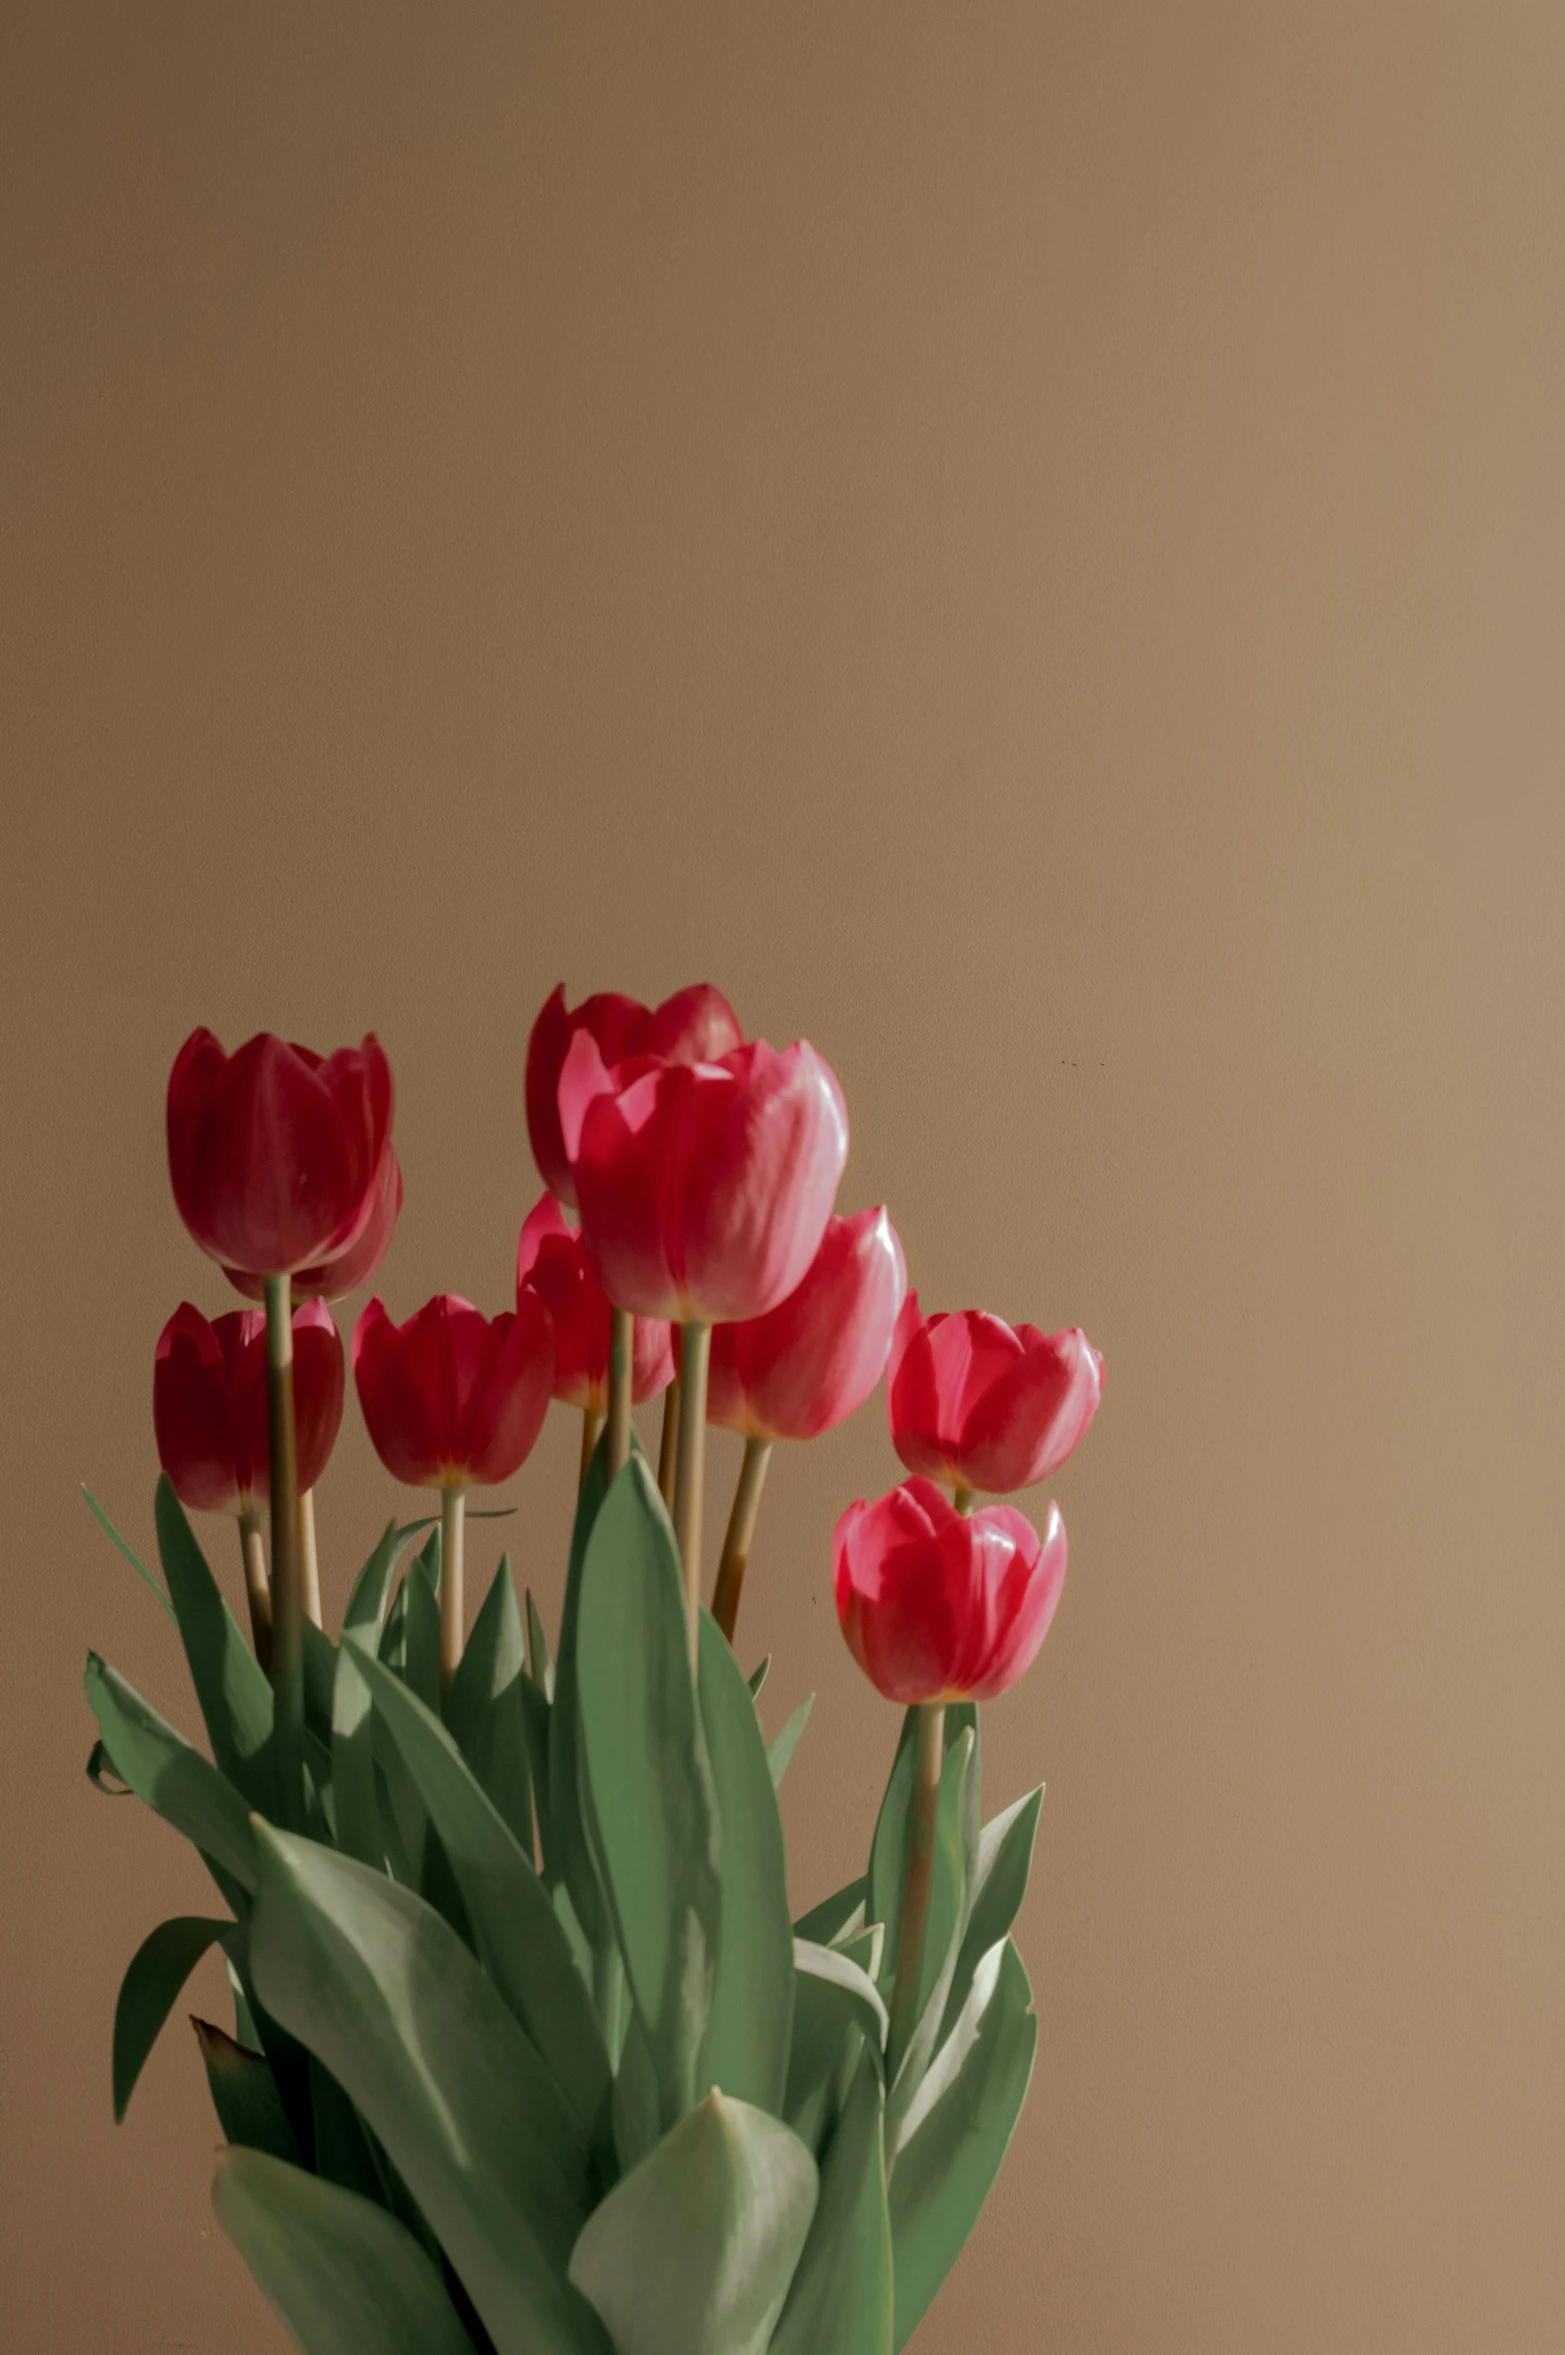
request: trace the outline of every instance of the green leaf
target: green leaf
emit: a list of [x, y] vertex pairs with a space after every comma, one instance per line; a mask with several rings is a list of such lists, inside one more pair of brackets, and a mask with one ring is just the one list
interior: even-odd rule
[[612, 2128], [615, 2153], [621, 2175], [628, 2173], [658, 2142], [661, 2132], [657, 2080], [645, 2032], [634, 2010], [630, 2012], [613, 2086], [612, 2103]]
[[772, 1655], [767, 1653], [749, 1677], [748, 1684], [752, 1699], [758, 1700], [764, 1686], [772, 1664]]
[[1041, 1784], [983, 1827], [979, 1840], [966, 1924], [941, 2026], [941, 2041], [948, 2034], [966, 2000], [979, 1960], [1010, 1932], [1026, 1892], [1043, 1793]]
[[900, 2149], [891, 2182], [890, 2209], [895, 2262], [896, 2348], [905, 2346], [971, 2233], [997, 2173], [1025, 2097], [1038, 2035], [1026, 1973], [1013, 1945], [1006, 1942], [995, 1991], [962, 2069]]
[[251, 1929], [252, 1970], [263, 2004], [330, 2070], [384, 2147], [451, 2260], [500, 2355], [602, 2355], [597, 2325], [564, 2278], [566, 2262], [591, 2200], [590, 2160], [582, 2132], [533, 2045], [460, 1939], [429, 1905], [382, 1875], [309, 1841], [258, 1827], [259, 1892]]
[[[918, 1713], [916, 1706], [905, 1712], [899, 1743], [874, 1834], [866, 1919], [884, 1924], [886, 1971], [894, 1972], [899, 1940], [908, 1850], [915, 1759], [914, 1754]], [[948, 1704], [944, 1720], [944, 1753], [947, 1758], [964, 1729], [973, 1731], [973, 1762], [967, 1800], [968, 1820], [975, 1840], [979, 1788], [978, 1713], [973, 1703]]]
[[213, 2192], [214, 2213], [263, 2290], [307, 2355], [472, 2355], [472, 2345], [435, 2266], [410, 2233], [384, 2208], [259, 2150], [231, 2148], [220, 2157]]
[[137, 1573], [171, 1619], [175, 1618], [173, 1607], [167, 1595], [157, 1581], [125, 1539], [87, 1487], [81, 1483], [81, 1493], [89, 1509], [116, 1547]]
[[201, 2050], [218, 2119], [228, 2143], [266, 2151], [282, 2160], [297, 2161], [298, 2151], [270, 2066], [261, 2052], [248, 2049], [210, 2023], [194, 2018], [192, 2024]]
[[547, 1636], [530, 1588], [526, 1592], [527, 1651], [526, 1665], [528, 1672], [546, 1699], [552, 1699], [554, 1680], [554, 1663]]
[[449, 1731], [380, 1663], [364, 1661], [363, 1672], [443, 1845], [476, 1940], [478, 1956], [494, 1986], [550, 2065], [588, 2140], [602, 2129], [611, 2088], [609, 2066], [593, 2011], [552, 1903], [517, 1840], [464, 1761]]
[[348, 2094], [314, 2053], [308, 2053], [306, 2067], [308, 2094], [313, 2125], [313, 2171], [345, 2189], [377, 2201], [384, 2200], [384, 2182], [365, 2126]]
[[883, 2149], [881, 2077], [867, 2056], [860, 2063], [822, 2165], [820, 2200], [771, 2349], [771, 2355], [892, 2355], [895, 2302], [892, 2244]]
[[453, 1678], [444, 1709], [444, 1722], [462, 1755], [530, 1861], [532, 1845], [532, 1807], [522, 1687], [525, 1672], [523, 1635], [508, 1555], [503, 1555]]
[[174, 1917], [155, 1928], [141, 1944], [128, 1967], [118, 1995], [113, 2032], [113, 2104], [116, 2123], [122, 2120], [139, 2074], [181, 1990], [201, 1957], [233, 1926], [228, 1921], [197, 1917]]
[[547, 1789], [550, 1825], [542, 1843], [552, 1877], [562, 1879], [570, 1894], [574, 1911], [590, 1944], [598, 1938], [602, 1901], [586, 1823], [576, 1663], [580, 1594], [588, 1542], [607, 1489], [607, 1430], [601, 1434], [581, 1483], [572, 1534], [550, 1710]]
[[834, 1943], [841, 1934], [855, 1932], [863, 1921], [869, 1890], [868, 1876], [861, 1876], [833, 1894], [801, 1917], [794, 1925], [796, 1936], [827, 1945]]
[[774, 2113], [780, 2112], [786, 2083], [794, 1997], [794, 1948], [787, 1893], [784, 1839], [767, 1755], [749, 1688], [729, 1644], [708, 1612], [700, 1614], [699, 1694], [701, 1722], [718, 1805], [721, 1899], [716, 1974], [710, 2017], [700, 2063], [700, 2081]]
[[[114, 1797], [132, 1795], [129, 1785], [119, 1778], [103, 1742], [100, 1738], [93, 1744], [85, 1769], [87, 1780], [103, 1795]], [[105, 1780], [105, 1776], [115, 1776], [115, 1787]]]
[[427, 1547], [409, 1570], [403, 1589], [406, 1599], [406, 1623], [401, 1674], [405, 1685], [432, 1710], [438, 1712], [441, 1705], [440, 1662], [440, 1613], [438, 1590], [426, 1559]]
[[396, 1567], [411, 1534], [389, 1523], [354, 1582], [344, 1616], [343, 1628], [344, 1638], [351, 1634], [377, 1644], [385, 1621], [387, 1604]]
[[[575, 1674], [594, 1833], [605, 1889], [634, 2000], [647, 2032], [666, 2123], [681, 2117], [695, 2099], [697, 2062], [707, 2023], [718, 1951], [721, 1898], [716, 1804], [703, 1750], [689, 1659], [683, 1586], [672, 1531], [646, 1464], [634, 1456], [617, 1477], [594, 1522], [580, 1582]], [[566, 1691], [562, 1672], [555, 1703], [556, 1721]]]
[[255, 1852], [249, 1812], [239, 1792], [95, 1653], [89, 1653], [84, 1686], [115, 1769], [145, 1803], [185, 1836], [246, 1892], [255, 1886]]
[[336, 1663], [336, 1646], [314, 1622], [306, 1618], [301, 1627], [305, 1718], [307, 1730], [324, 1746], [329, 1747], [333, 1716]]
[[546, 1886], [552, 1890], [560, 1881], [560, 1867], [556, 1845], [550, 1781], [551, 1702], [529, 1674], [521, 1680], [520, 1696], [524, 1729], [527, 1744], [542, 1874]]
[[361, 1665], [368, 1651], [356, 1638], [345, 1638], [336, 1656], [332, 1719], [332, 1780], [336, 1817], [336, 1843], [344, 1852], [378, 1870], [386, 1861], [375, 1775], [372, 1710], [367, 1679]]
[[571, 2277], [601, 2315], [619, 2355], [764, 2355], [808, 2233], [819, 2193], [816, 2165], [797, 2137], [765, 2112], [714, 2091], [672, 2129], [604, 2199], [581, 2232], [570, 2262]]
[[274, 1802], [273, 1772], [269, 1752], [273, 1722], [273, 1690], [221, 1594], [167, 1474], [157, 1484], [155, 1518], [160, 1556], [196, 1693], [216, 1766], [255, 1807], [269, 1811]]
[[774, 1789], [779, 1787], [811, 1714], [815, 1697], [812, 1692], [793, 1712], [765, 1749], [770, 1776]]
[[855, 1961], [835, 1950], [801, 1939], [794, 1945], [797, 1972], [795, 2014], [784, 2106], [786, 2120], [818, 2156], [826, 2150], [867, 2044], [880, 2074], [887, 2031], [887, 2014], [877, 1988]]
[[966, 1916], [966, 1799], [975, 1739], [972, 1729], [964, 1727], [945, 1754], [938, 1797], [928, 1915], [920, 1963], [917, 2001], [905, 2049], [887, 2052], [892, 2078], [887, 2107], [887, 2144], [894, 2151], [898, 2144], [901, 2118], [928, 2064], [944, 2012]]

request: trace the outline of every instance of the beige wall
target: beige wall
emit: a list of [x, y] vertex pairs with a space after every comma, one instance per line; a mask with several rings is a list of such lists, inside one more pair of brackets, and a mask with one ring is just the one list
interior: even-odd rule
[[[396, 1063], [409, 1204], [382, 1286], [399, 1314], [441, 1285], [502, 1305], [531, 1178], [519, 1101], [526, 1024], [554, 980], [654, 993], [709, 974], [765, 1036], [813, 1038], [842, 1074], [854, 1125], [846, 1203], [890, 1200], [926, 1301], [1088, 1326], [1109, 1359], [1102, 1420], [1057, 1484], [1074, 1549], [1065, 1603], [1038, 1673], [988, 1721], [990, 1801], [1050, 1783], [1023, 1937], [1043, 2024], [1036, 2084], [1005, 2181], [919, 2346], [1101, 2355], [1554, 2355], [1565, 2331], [1565, 1581], [1561, 1575], [1562, 624], [1565, 10], [1513, 0], [823, 4], [233, 7], [14, 0], [0, 18], [0, 719], [4, 769], [4, 1960], [3, 2287], [8, 2348], [277, 2350], [282, 2338], [208, 2214], [213, 2127], [194, 2049], [170, 2033], [118, 2132], [107, 2108], [111, 2003], [138, 1937], [208, 1896], [178, 1841], [86, 1788], [88, 1641], [189, 1721], [171, 1635], [74, 1499], [82, 1477], [150, 1543], [150, 1349], [175, 1301], [224, 1302], [167, 1199], [160, 1099], [173, 1048], [195, 1021], [336, 1043], [374, 1024]], [[857, 1868], [893, 1727], [838, 1643], [827, 1544], [840, 1505], [895, 1476], [879, 1408], [779, 1468], [759, 1544], [746, 1644], [779, 1652], [770, 1705], [821, 1692], [786, 1798], [801, 1902]], [[563, 1416], [516, 1487], [523, 1571], [555, 1602], [574, 1438]], [[391, 1497], [352, 1418], [321, 1501], [332, 1599]]]

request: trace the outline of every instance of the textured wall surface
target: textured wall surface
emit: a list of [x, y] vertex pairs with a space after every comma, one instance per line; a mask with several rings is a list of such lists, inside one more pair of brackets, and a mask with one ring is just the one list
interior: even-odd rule
[[[109, 2120], [109, 2019], [123, 1963], [155, 1920], [207, 1902], [188, 1850], [84, 1782], [88, 1641], [188, 1721], [171, 1634], [75, 1498], [80, 1478], [150, 1544], [152, 1341], [176, 1301], [224, 1302], [168, 1199], [160, 1125], [167, 1064], [194, 1022], [335, 1043], [376, 1026], [396, 1064], [408, 1206], [380, 1287], [399, 1316], [440, 1286], [503, 1306], [531, 1177], [519, 1091], [526, 1026], [547, 989], [721, 982], [755, 1032], [812, 1038], [842, 1075], [854, 1124], [845, 1206], [889, 1200], [926, 1302], [1088, 1326], [1109, 1361], [1101, 1421], [1055, 1485], [1073, 1536], [1067, 1596], [1036, 1675], [989, 1716], [990, 1804], [1049, 1781], [1023, 1937], [1043, 2026], [1035, 2085], [1004, 2182], [917, 2344], [931, 2355], [1555, 2355], [1565, 2312], [1565, 1581], [1560, 1576], [1565, 403], [1565, 11], [1515, 0], [1100, 0], [305, 5], [15, 0], [0, 16], [0, 655], [4, 1546], [0, 2251], [8, 2349], [278, 2351], [284, 2340], [208, 2210], [214, 2126], [191, 2041], [168, 2033], [120, 2130]], [[768, 1708], [821, 1695], [785, 1797], [800, 1904], [856, 1870], [895, 1726], [842, 1651], [829, 1599], [828, 1532], [842, 1504], [896, 1476], [880, 1404], [775, 1470], [747, 1597], [747, 1644], [778, 1653]], [[576, 1438], [563, 1412], [514, 1488], [522, 1572], [556, 1605]], [[352, 1411], [320, 1502], [329, 1604], [393, 1500]], [[717, 1444], [708, 1517], [720, 1525], [735, 1453]]]

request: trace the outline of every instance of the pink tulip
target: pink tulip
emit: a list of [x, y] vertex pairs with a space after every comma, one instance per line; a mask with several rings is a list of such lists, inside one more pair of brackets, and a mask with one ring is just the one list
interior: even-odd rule
[[887, 1369], [891, 1434], [898, 1454], [910, 1470], [958, 1487], [1005, 1494], [1041, 1481], [1066, 1460], [1084, 1433], [1102, 1397], [1103, 1360], [1078, 1328], [1050, 1336], [1029, 1325], [1014, 1328], [978, 1310], [922, 1318], [916, 1291], [909, 1294], [899, 1316]]
[[651, 1010], [635, 1000], [613, 993], [600, 993], [568, 1011], [563, 984], [557, 987], [534, 1022], [527, 1053], [525, 1081], [526, 1118], [534, 1157], [546, 1185], [562, 1201], [574, 1207], [577, 1195], [562, 1137], [557, 1095], [562, 1068], [576, 1033], [585, 1030], [608, 1068], [642, 1054], [682, 1063], [714, 1060], [742, 1044], [743, 1032], [727, 1000], [709, 984], [691, 985]]
[[1050, 1504], [1043, 1539], [1023, 1515], [1006, 1506], [986, 1506], [964, 1517], [932, 1482], [916, 1476], [874, 1503], [856, 1502], [838, 1520], [834, 1544], [834, 1583], [838, 1614], [850, 1651], [883, 1696], [904, 1705], [965, 1699], [988, 1701], [1014, 1684], [1035, 1658], [1056, 1610], [1066, 1571], [1066, 1534], [1057, 1506]]
[[170, 1073], [167, 1104], [168, 1151], [175, 1202], [194, 1240], [220, 1263], [254, 1275], [280, 1275], [344, 1253], [373, 1217], [394, 1107], [390, 1068], [374, 1036], [325, 1058], [262, 1033], [228, 1057], [211, 1032], [200, 1028], [185, 1042]]
[[906, 1291], [906, 1267], [900, 1241], [883, 1207], [848, 1217], [831, 1216], [818, 1251], [802, 1281], [779, 1305], [752, 1321], [719, 1325], [713, 1331], [707, 1394], [707, 1420], [750, 1437], [808, 1439], [832, 1428], [864, 1404], [884, 1370], [897, 1315]]
[[612, 1303], [637, 1315], [713, 1324], [761, 1316], [801, 1283], [821, 1242], [848, 1152], [848, 1127], [841, 1092], [828, 1066], [807, 1043], [778, 1052], [758, 1041], [711, 1062], [692, 1065], [634, 1061], [607, 1069], [590, 1034], [577, 1032], [557, 1091], [563, 1140], [573, 1170], [588, 1254]]
[[[579, 1231], [568, 1226], [555, 1196], [546, 1191], [524, 1222], [519, 1241], [517, 1265], [518, 1302], [524, 1289], [537, 1294], [549, 1309], [554, 1335], [553, 1398], [598, 1414], [607, 1404], [611, 1317], [609, 1302], [588, 1261]], [[644, 1317], [635, 1321], [631, 1397], [638, 1404], [662, 1392], [673, 1378], [674, 1364], [668, 1323]]]
[[[264, 1313], [249, 1310], [227, 1312], [211, 1322], [185, 1302], [165, 1325], [156, 1348], [153, 1397], [154, 1425], [160, 1461], [182, 1502], [191, 1509], [247, 1513], [269, 1493], [267, 1370]], [[293, 1375], [299, 1488], [312, 1489], [325, 1469], [342, 1419], [345, 1382], [342, 1344], [328, 1309], [319, 1300], [300, 1307], [293, 1316]]]
[[399, 1328], [391, 1321], [378, 1297], [365, 1306], [354, 1331], [352, 1354], [359, 1399], [373, 1444], [387, 1470], [410, 1485], [458, 1488], [506, 1481], [527, 1457], [543, 1424], [552, 1378], [552, 1335], [549, 1311], [533, 1291], [521, 1295], [516, 1313], [487, 1319], [467, 1301], [452, 1295], [437, 1296]]
[[[292, 1278], [292, 1298], [337, 1300], [366, 1282], [378, 1269], [387, 1252], [404, 1197], [403, 1177], [395, 1150], [389, 1139], [383, 1152], [370, 1217], [356, 1239], [334, 1258], [294, 1271]], [[264, 1279], [243, 1270], [227, 1266], [223, 1272], [244, 1296], [259, 1300], [264, 1298]]]

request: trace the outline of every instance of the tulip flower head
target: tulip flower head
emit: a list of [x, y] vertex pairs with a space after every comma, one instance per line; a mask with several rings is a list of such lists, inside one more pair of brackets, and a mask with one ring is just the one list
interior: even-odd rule
[[751, 1438], [808, 1439], [832, 1428], [863, 1405], [882, 1375], [906, 1288], [906, 1261], [896, 1232], [883, 1206], [848, 1217], [831, 1216], [816, 1255], [800, 1284], [776, 1306], [755, 1320], [717, 1325], [712, 1338], [707, 1399], [707, 1420]]
[[710, 1062], [674, 1064], [639, 1058], [608, 1068], [589, 1033], [577, 1033], [558, 1087], [562, 1134], [575, 1181], [587, 1249], [610, 1301], [636, 1315], [712, 1325], [758, 1317], [785, 1299], [803, 1279], [821, 1243], [848, 1153], [848, 1126], [841, 1091], [831, 1070], [806, 1042], [779, 1051], [756, 1041]]
[[1066, 1571], [1066, 1534], [1057, 1507], [1051, 1504], [1042, 1537], [1024, 1516], [1007, 1506], [985, 1506], [963, 1516], [933, 1482], [916, 1476], [874, 1503], [856, 1502], [838, 1520], [834, 1543], [834, 1587], [839, 1620], [854, 1658], [884, 1697], [902, 1704], [992, 1699], [1016, 1682], [1036, 1656], [1056, 1610]]
[[438, 1295], [400, 1327], [392, 1322], [378, 1297], [367, 1304], [355, 1327], [352, 1350], [356, 1386], [371, 1440], [388, 1471], [409, 1485], [455, 1488], [496, 1484], [511, 1477], [527, 1457], [541, 1429], [551, 1390], [553, 1353], [551, 1314], [536, 1292], [519, 1294], [517, 1311], [489, 1319], [459, 1296]]
[[348, 1251], [374, 1216], [393, 1111], [392, 1072], [374, 1036], [325, 1058], [262, 1033], [228, 1056], [210, 1031], [198, 1028], [184, 1044], [171, 1071], [166, 1103], [170, 1177], [179, 1213], [198, 1245], [224, 1265], [255, 1276], [290, 1274]]
[[1102, 1392], [1103, 1360], [1078, 1328], [1050, 1336], [1027, 1324], [1014, 1328], [978, 1310], [923, 1318], [916, 1291], [909, 1293], [898, 1320], [888, 1368], [888, 1404], [893, 1443], [904, 1464], [914, 1472], [959, 1488], [1007, 1494], [1047, 1478], [1074, 1450], [1096, 1411]]
[[[387, 1252], [404, 1199], [403, 1178], [397, 1154], [389, 1139], [383, 1152], [370, 1217], [355, 1240], [333, 1258], [292, 1272], [291, 1298], [337, 1300], [366, 1283], [378, 1269]], [[264, 1297], [264, 1279], [241, 1269], [224, 1267], [229, 1280], [244, 1296], [259, 1300]]]
[[681, 990], [654, 1010], [617, 993], [600, 993], [568, 1011], [563, 984], [558, 986], [538, 1015], [529, 1040], [525, 1078], [526, 1118], [534, 1157], [546, 1185], [557, 1198], [574, 1208], [577, 1200], [570, 1163], [562, 1135], [558, 1096], [561, 1072], [576, 1034], [585, 1030], [608, 1068], [642, 1055], [663, 1061], [689, 1063], [716, 1059], [743, 1044], [743, 1032], [729, 1002], [710, 984], [696, 984]]
[[[587, 1258], [581, 1234], [567, 1224], [556, 1197], [546, 1192], [525, 1219], [519, 1240], [517, 1266], [518, 1303], [524, 1289], [541, 1297], [551, 1315], [554, 1343], [552, 1396], [560, 1402], [601, 1415], [607, 1404], [611, 1327], [610, 1304]], [[663, 1321], [645, 1318], [635, 1320], [631, 1396], [639, 1404], [662, 1392], [673, 1378], [674, 1364], [669, 1325]]]
[[[269, 1494], [268, 1418], [265, 1319], [260, 1311], [231, 1311], [210, 1322], [187, 1302], [167, 1322], [156, 1346], [153, 1393], [154, 1425], [160, 1461], [181, 1501], [191, 1509], [248, 1513]], [[293, 1315], [293, 1374], [298, 1472], [300, 1491], [313, 1488], [327, 1464], [342, 1418], [345, 1382], [342, 1345], [329, 1310], [318, 1300], [301, 1306]]]

